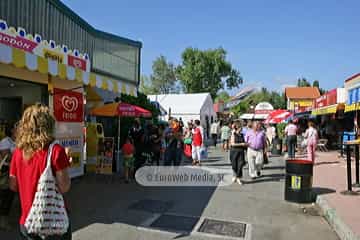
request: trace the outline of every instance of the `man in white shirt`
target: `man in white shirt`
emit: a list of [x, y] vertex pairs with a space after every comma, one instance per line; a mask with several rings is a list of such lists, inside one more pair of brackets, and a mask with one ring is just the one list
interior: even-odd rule
[[218, 121], [217, 120], [211, 124], [211, 126], [210, 131], [213, 142], [214, 147], [216, 147], [217, 143], [218, 136], [220, 132], [220, 126]]

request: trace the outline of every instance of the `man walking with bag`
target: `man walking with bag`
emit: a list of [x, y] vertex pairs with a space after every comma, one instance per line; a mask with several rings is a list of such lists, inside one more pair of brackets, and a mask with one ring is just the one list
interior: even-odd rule
[[245, 138], [245, 140], [248, 145], [247, 156], [249, 168], [249, 176], [254, 179], [254, 178], [262, 176], [261, 175], [261, 170], [263, 165], [264, 157], [264, 151], [266, 147], [266, 138], [264, 133], [261, 129], [261, 125], [260, 122], [254, 122], [252, 128], [247, 131]]
[[220, 132], [220, 126], [217, 120], [216, 121], [212, 123], [210, 131], [211, 133], [211, 135], [213, 142], [214, 147], [216, 147], [217, 143], [218, 136]]

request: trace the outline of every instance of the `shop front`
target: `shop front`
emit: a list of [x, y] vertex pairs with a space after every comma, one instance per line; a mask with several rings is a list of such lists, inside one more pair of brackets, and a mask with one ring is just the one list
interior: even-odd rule
[[8, 27], [5, 20], [0, 20], [0, 122], [1, 126], [14, 124], [19, 120], [24, 109], [28, 106], [38, 102], [48, 105], [54, 114], [56, 121], [56, 138], [63, 146], [72, 148], [72, 163], [70, 175], [76, 177], [84, 174], [85, 151], [84, 146], [84, 130], [85, 126], [84, 117], [86, 98], [85, 86], [92, 88], [97, 88], [117, 94], [124, 93], [135, 95], [137, 91], [135, 87], [105, 76], [91, 72], [89, 56], [76, 50], [70, 50], [64, 45], [60, 46], [51, 40], [43, 40], [39, 34], [29, 34], [22, 28]]
[[347, 99], [345, 107], [345, 114], [346, 118], [350, 119], [347, 131], [349, 132], [353, 132], [355, 136], [357, 131], [357, 133], [359, 132], [358, 128], [359, 124], [359, 118], [360, 118], [358, 113], [360, 108], [359, 104], [360, 102], [360, 74], [356, 74], [352, 76], [345, 80], [345, 82], [344, 86], [346, 91], [347, 97]]
[[319, 133], [321, 138], [328, 139], [328, 145], [336, 147], [341, 141], [341, 137], [347, 125], [351, 124], [352, 119], [344, 114], [346, 98], [346, 92], [344, 88], [338, 88], [329, 91], [324, 94], [318, 98], [314, 102], [314, 107], [312, 111], [312, 115], [314, 117], [319, 129]]

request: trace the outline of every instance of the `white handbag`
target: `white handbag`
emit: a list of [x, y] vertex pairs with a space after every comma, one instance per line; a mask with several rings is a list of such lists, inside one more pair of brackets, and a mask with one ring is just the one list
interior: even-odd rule
[[39, 179], [33, 203], [24, 225], [28, 233], [37, 235], [43, 237], [54, 235], [62, 235], [67, 232], [69, 225], [69, 219], [65, 207], [64, 200], [62, 194], [58, 191], [58, 187], [56, 185], [56, 181], [51, 168], [51, 159], [53, 147], [56, 143], [52, 143], [49, 147], [47, 155], [47, 160], [46, 167]]

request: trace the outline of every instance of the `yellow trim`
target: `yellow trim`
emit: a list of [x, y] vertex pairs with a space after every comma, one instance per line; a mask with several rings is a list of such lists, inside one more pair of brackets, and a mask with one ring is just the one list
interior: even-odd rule
[[345, 105], [345, 112], [350, 112], [352, 111], [359, 110], [359, 105], [358, 103], [354, 103], [350, 105]]
[[61, 79], [66, 79], [67, 77], [66, 65], [65, 65], [61, 63], [59, 64], [58, 65], [58, 74]]
[[38, 57], [38, 69], [40, 73], [47, 74], [48, 72], [48, 60], [44, 58], [40, 57]]
[[103, 77], [102, 82], [101, 88], [105, 90], [108, 90], [108, 84], [106, 79], [104, 78]]
[[[128, 85], [115, 79], [107, 78], [101, 75], [98, 75], [94, 73], [89, 72], [89, 84], [85, 84], [84, 77], [85, 79], [85, 74], [83, 70], [75, 67], [75, 78], [76, 82], [81, 83], [85, 85], [89, 85], [92, 87], [96, 87], [97, 79], [101, 79], [101, 88], [107, 90], [117, 93], [122, 93], [131, 95], [136, 97], [136, 87], [132, 85]], [[30, 74], [27, 69], [20, 70], [21, 68], [25, 68], [28, 64], [35, 64], [31, 62], [27, 64], [26, 59], [26, 52], [20, 49], [15, 48], [11, 48], [12, 54], [11, 64], [2, 63], [4, 64], [15, 67], [19, 69], [19, 70], [12, 74], [16, 74], [19, 72], [26, 71], [26, 75]], [[39, 73], [37, 78], [43, 78], [43, 76], [46, 80], [50, 70], [49, 67], [49, 60], [43, 57], [36, 55], [37, 66], [33, 70], [33, 74]], [[68, 79], [68, 66], [62, 63], [57, 62], [57, 72], [55, 77], [58, 76], [58, 79]], [[111, 81], [113, 86], [111, 90], [110, 88], [111, 84], [107, 81]], [[32, 62], [33, 58], [30, 58]], [[120, 84], [121, 82], [121, 88]]]
[[123, 82], [122, 85], [121, 93], [126, 94], [127, 93], [126, 90], [126, 86]]
[[131, 85], [130, 90], [130, 94], [131, 96], [135, 96], [135, 87]]
[[21, 68], [23, 68], [25, 65], [25, 52], [20, 50], [16, 48], [13, 48], [12, 51], [13, 63], [16, 67]]
[[81, 69], [75, 68], [75, 77], [76, 81], [81, 82], [83, 82], [83, 71]]
[[113, 92], [118, 93], [119, 89], [118, 90], [118, 85], [117, 81], [113, 80], [111, 80], [113, 84]]
[[314, 109], [312, 111], [312, 115], [319, 115], [332, 114], [337, 112], [337, 107], [338, 105], [336, 104], [334, 105], [333, 105], [325, 107]]

